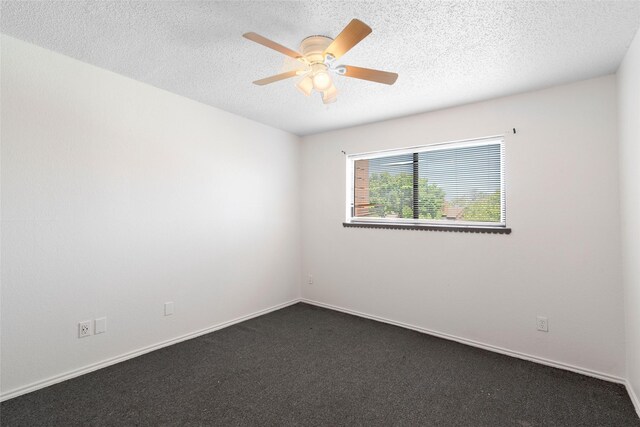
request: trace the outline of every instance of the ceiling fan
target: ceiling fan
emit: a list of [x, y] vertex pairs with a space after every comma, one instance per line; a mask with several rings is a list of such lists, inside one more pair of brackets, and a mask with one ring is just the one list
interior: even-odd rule
[[298, 89], [308, 97], [314, 90], [322, 94], [323, 104], [331, 103], [337, 101], [337, 90], [333, 82], [332, 75], [337, 75], [365, 80], [391, 85], [397, 80], [398, 74], [384, 71], [345, 65], [334, 65], [336, 61], [373, 31], [370, 27], [358, 19], [353, 19], [335, 39], [325, 36], [316, 35], [305, 38], [301, 43], [299, 53], [253, 32], [245, 33], [243, 37], [272, 49], [297, 60], [303, 64], [304, 68], [290, 71], [252, 82], [257, 85], [264, 85], [300, 75], [304, 76], [296, 85]]

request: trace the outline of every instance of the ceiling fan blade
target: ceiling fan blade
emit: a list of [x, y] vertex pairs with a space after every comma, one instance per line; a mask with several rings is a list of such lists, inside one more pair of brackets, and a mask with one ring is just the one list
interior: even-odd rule
[[296, 76], [299, 72], [297, 70], [293, 70], [266, 78], [252, 82], [257, 85], [264, 85], [272, 83], [278, 81]]
[[243, 37], [267, 47], [277, 51], [283, 54], [291, 57], [297, 59], [301, 59], [302, 55], [299, 53], [253, 32], [250, 32], [243, 34]]
[[330, 54], [337, 59], [339, 58], [347, 52], [373, 31], [368, 25], [357, 19], [353, 19], [342, 31], [325, 50], [324, 54]]
[[381, 83], [385, 84], [390, 85], [394, 84], [398, 77], [398, 74], [389, 72], [371, 69], [352, 66], [344, 66], [345, 71], [344, 71], [343, 75], [349, 77]]

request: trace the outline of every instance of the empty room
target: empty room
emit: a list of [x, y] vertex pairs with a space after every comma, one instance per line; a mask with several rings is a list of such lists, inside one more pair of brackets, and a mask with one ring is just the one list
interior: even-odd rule
[[0, 425], [5, 426], [519, 426], [640, 426], [640, 0], [621, 1], [150, 1], [98, 0], [44, 1], [0, 0], [0, 224]]

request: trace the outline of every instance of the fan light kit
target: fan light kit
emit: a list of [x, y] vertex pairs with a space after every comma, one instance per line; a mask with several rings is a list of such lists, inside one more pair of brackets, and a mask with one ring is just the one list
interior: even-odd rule
[[252, 82], [257, 85], [264, 85], [297, 76], [303, 76], [296, 86], [303, 94], [310, 96], [314, 90], [322, 95], [323, 103], [328, 104], [337, 101], [337, 90], [333, 81], [333, 75], [345, 76], [390, 85], [394, 84], [398, 77], [396, 73], [345, 65], [335, 65], [335, 61], [342, 56], [372, 32], [371, 28], [361, 21], [353, 19], [335, 39], [326, 36], [316, 35], [305, 38], [302, 42], [299, 49], [301, 53], [290, 49], [253, 32], [245, 33], [243, 37], [270, 48], [299, 61], [304, 65], [303, 69], [290, 71]]

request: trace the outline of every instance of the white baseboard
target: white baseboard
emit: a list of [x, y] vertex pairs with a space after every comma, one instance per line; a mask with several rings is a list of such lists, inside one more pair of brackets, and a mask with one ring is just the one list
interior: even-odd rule
[[494, 352], [525, 360], [585, 375], [612, 382], [626, 385], [628, 390], [627, 381], [623, 378], [608, 374], [540, 357], [527, 354], [480, 342], [436, 331], [389, 319], [337, 306], [303, 298], [301, 298], [301, 302], [373, 320], [393, 325], [449, 340]]
[[631, 384], [627, 379], [625, 383], [626, 388], [628, 393], [635, 408], [637, 414], [640, 418], [640, 401], [633, 388]]
[[70, 379], [125, 361], [161, 348], [165, 347], [203, 335], [286, 307], [301, 302], [357, 316], [397, 326], [494, 352], [589, 376], [608, 381], [624, 384], [640, 418], [640, 402], [631, 385], [626, 379], [592, 370], [523, 353], [428, 329], [341, 307], [304, 298], [300, 298], [283, 303], [190, 333], [99, 362], [15, 389], [0, 394], [0, 402]]
[[70, 379], [131, 359], [149, 352], [206, 334], [280, 309], [300, 302], [300, 298], [289, 301], [261, 310], [190, 333], [155, 344], [111, 358], [71, 371], [23, 386], [0, 394], [0, 402]]

